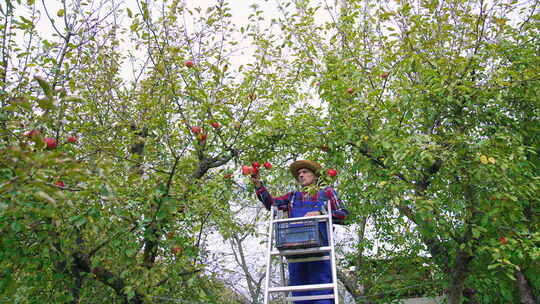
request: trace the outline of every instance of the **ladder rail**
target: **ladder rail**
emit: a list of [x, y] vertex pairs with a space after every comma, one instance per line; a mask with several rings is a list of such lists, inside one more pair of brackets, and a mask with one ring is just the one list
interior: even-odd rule
[[275, 207], [273, 205], [271, 208], [271, 213], [269, 221], [268, 234], [267, 252], [266, 255], [267, 259], [265, 283], [264, 302], [264, 304], [268, 304], [269, 302], [269, 295], [270, 281], [271, 259], [272, 255], [271, 254], [273, 239], [273, 220], [275, 211]]
[[338, 289], [337, 273], [337, 269], [335, 251], [335, 247], [333, 229], [332, 214], [331, 210], [330, 201], [326, 201], [327, 213], [328, 218], [327, 227], [327, 231], [330, 248], [331, 246], [330, 254], [330, 258], [332, 277], [332, 281], [334, 285], [333, 288], [334, 296], [334, 300], [335, 304], [339, 304]]

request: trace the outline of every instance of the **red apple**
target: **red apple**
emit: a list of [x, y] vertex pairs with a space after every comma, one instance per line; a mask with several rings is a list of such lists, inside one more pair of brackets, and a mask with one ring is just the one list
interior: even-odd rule
[[204, 133], [201, 133], [197, 135], [198, 140], [200, 141], [204, 141], [206, 140], [208, 135]]
[[44, 142], [45, 142], [48, 149], [55, 149], [57, 146], [57, 142], [55, 138], [47, 137], [48, 138], [44, 138]]
[[76, 143], [78, 139], [76, 136], [70, 136], [67, 138], [67, 142], [70, 143]]
[[249, 175], [253, 174], [253, 167], [252, 167], [245, 165], [242, 168], [242, 174], [245, 175]]
[[334, 169], [328, 169], [327, 171], [327, 175], [331, 177], [335, 177], [337, 175], [337, 171]]
[[32, 129], [34, 130], [27, 131], [24, 135], [30, 138], [33, 138], [38, 136], [42, 133], [38, 130], [36, 129]]
[[346, 92], [350, 94], [353, 94], [354, 92], [353, 88], [347, 88]]
[[56, 181], [55, 184], [57, 186], [63, 188], [65, 187], [65, 183], [64, 182], [59, 180], [60, 181]]
[[213, 122], [211, 125], [212, 127], [216, 129], [219, 128], [220, 128], [220, 124], [217, 122]]
[[327, 152], [329, 152], [330, 149], [328, 145], [325, 144], [320, 147], [322, 151]]
[[176, 247], [171, 248], [172, 253], [176, 255], [180, 254], [182, 252], [182, 248], [178, 246]]
[[202, 130], [201, 128], [197, 126], [193, 126], [192, 128], [191, 126], [191, 131], [193, 134], [197, 134], [201, 132]]
[[509, 243], [507, 242], [509, 241], [505, 238], [507, 237], [502, 236], [498, 238], [499, 242], [504, 245], [505, 244]]
[[261, 166], [259, 162], [253, 162], [252, 165], [254, 168], [259, 168]]
[[193, 67], [194, 65], [193, 61], [191, 60], [186, 60], [184, 63], [185, 66], [189, 68]]
[[252, 166], [252, 175], [256, 175], [260, 172], [259, 171], [258, 167]]
[[268, 162], [266, 162], [262, 165], [267, 169], [271, 169], [272, 168], [272, 164]]

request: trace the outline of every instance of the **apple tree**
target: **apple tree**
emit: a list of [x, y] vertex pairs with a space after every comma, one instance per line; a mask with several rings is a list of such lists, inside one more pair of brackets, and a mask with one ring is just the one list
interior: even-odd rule
[[[304, 80], [318, 87], [317, 95], [327, 107], [327, 113], [320, 111], [325, 123], [316, 122], [305, 126], [311, 136], [324, 125], [320, 133], [306, 140], [327, 145], [324, 161], [344, 171], [340, 193], [357, 204], [349, 205], [358, 226], [359, 241], [350, 259], [356, 270], [348, 274], [342, 271], [341, 279], [358, 301], [379, 301], [375, 294], [389, 289], [388, 282], [365, 279], [381, 269], [365, 269], [373, 254], [374, 241], [381, 240], [389, 249], [374, 255], [378, 258], [416, 257], [429, 256], [427, 276], [418, 276], [415, 283], [434, 282], [425, 293], [443, 290], [450, 304], [468, 301], [491, 303], [518, 301], [531, 304], [538, 298], [538, 240], [537, 225], [539, 200], [538, 151], [538, 55], [538, 3], [513, 1], [419, 1], [343, 1], [332, 7], [326, 2], [300, 1], [284, 2], [280, 21], [289, 38], [287, 43], [298, 59], [298, 68]], [[305, 63], [307, 59], [315, 61], [309, 68]]]
[[[234, 188], [225, 176], [236, 172], [237, 165], [249, 159], [260, 135], [255, 127], [276, 112], [287, 112], [287, 105], [282, 99], [292, 99], [294, 83], [277, 62], [281, 55], [268, 39], [261, 39], [264, 21], [259, 10], [252, 14], [249, 25], [236, 28], [227, 1], [220, 1], [205, 9], [191, 7], [177, 1], [164, 2], [137, 1], [133, 6], [104, 1], [59, 1], [44, 7], [33, 1], [9, 1], [1, 7], [4, 15], [3, 38], [1, 181], [1, 275], [0, 293], [15, 303], [61, 302], [90, 303], [101, 301], [124, 303], [152, 303], [161, 300], [189, 299], [201, 303], [223, 303], [227, 287], [204, 268], [209, 259], [206, 238], [210, 231], [235, 231], [229, 200]], [[37, 26], [40, 16], [46, 16], [54, 33], [46, 38]], [[247, 60], [238, 41], [244, 39], [253, 43]], [[271, 146], [261, 145], [257, 153], [272, 155]]]

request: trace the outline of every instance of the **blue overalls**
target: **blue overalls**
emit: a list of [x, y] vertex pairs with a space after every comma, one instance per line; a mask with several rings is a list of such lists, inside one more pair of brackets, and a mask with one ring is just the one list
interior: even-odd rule
[[[330, 260], [325, 260], [321, 261], [307, 262], [288, 263], [289, 275], [289, 285], [300, 285], [315, 284], [332, 283], [331, 263]], [[314, 211], [321, 211], [324, 205], [324, 201], [302, 201], [302, 194], [296, 191], [293, 196], [292, 209], [290, 215], [292, 217], [303, 217], [307, 212]], [[293, 297], [298, 296], [332, 294], [334, 290], [328, 289], [326, 290], [295, 292], [292, 293]], [[294, 304], [331, 304], [335, 303], [334, 299], [323, 299], [321, 300], [314, 300], [294, 301]], [[324, 222], [319, 222], [319, 229], [323, 242], [323, 246], [328, 246], [327, 224]], [[322, 198], [322, 195], [317, 196]]]

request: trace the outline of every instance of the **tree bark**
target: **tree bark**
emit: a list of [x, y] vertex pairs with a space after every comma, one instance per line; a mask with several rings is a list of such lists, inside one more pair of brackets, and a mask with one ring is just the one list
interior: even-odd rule
[[538, 303], [535, 298], [533, 294], [531, 286], [527, 278], [524, 273], [520, 270], [516, 270], [515, 273], [517, 284], [519, 289], [520, 301], [523, 304], [534, 304]]
[[96, 276], [97, 280], [113, 289], [117, 295], [121, 298], [122, 303], [127, 304], [144, 304], [144, 296], [136, 292], [130, 300], [128, 296], [125, 289], [126, 285], [124, 280], [110, 271], [102, 267], [98, 266], [92, 268], [91, 263], [88, 257], [76, 252], [73, 256], [76, 266], [81, 272], [90, 273]]
[[350, 277], [338, 268], [337, 271], [337, 277], [339, 281], [343, 284], [345, 288], [349, 293], [355, 300], [359, 297], [363, 295], [361, 291], [361, 289], [359, 285], [355, 279]]
[[468, 264], [471, 258], [469, 255], [460, 250], [457, 254], [456, 258], [456, 262], [451, 272], [450, 281], [450, 285], [448, 291], [448, 304], [461, 304], [463, 301], [463, 296], [464, 286], [465, 280], [468, 274]]

